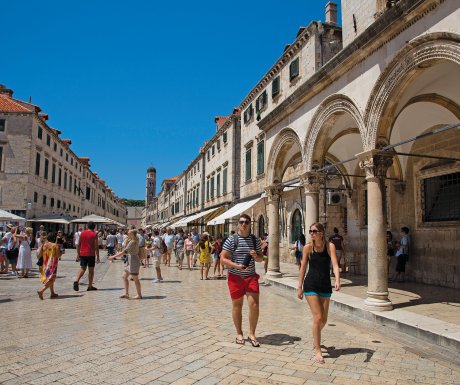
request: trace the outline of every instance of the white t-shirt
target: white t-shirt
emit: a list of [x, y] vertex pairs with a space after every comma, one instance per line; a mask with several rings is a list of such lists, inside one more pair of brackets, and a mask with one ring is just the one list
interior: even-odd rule
[[161, 255], [160, 249], [161, 245], [161, 240], [159, 236], [155, 236], [153, 240], [152, 247], [154, 248], [153, 252], [153, 256], [156, 257], [160, 257]]
[[74, 235], [74, 244], [76, 247], [79, 243], [80, 237], [81, 232], [79, 231], [77, 231]]

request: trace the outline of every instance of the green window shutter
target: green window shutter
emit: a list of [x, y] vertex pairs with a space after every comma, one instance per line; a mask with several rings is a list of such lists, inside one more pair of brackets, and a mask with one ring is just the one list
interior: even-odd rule
[[217, 180], [216, 182], [217, 186], [216, 185], [217, 189], [217, 194], [215, 195], [220, 196], [220, 174], [217, 174]]
[[292, 61], [289, 68], [290, 70], [290, 80], [292, 80], [298, 76], [299, 76], [299, 58], [297, 57], [296, 59]]
[[260, 141], [257, 146], [257, 175], [260, 175], [264, 173], [264, 141]]
[[251, 149], [248, 149], [246, 152], [246, 181], [252, 180], [251, 179]]
[[36, 155], [35, 175], [39, 176], [40, 172], [40, 155], [38, 152]]
[[223, 183], [222, 192], [225, 194], [227, 191], [227, 168], [224, 168], [223, 171], [223, 181], [222, 185]]

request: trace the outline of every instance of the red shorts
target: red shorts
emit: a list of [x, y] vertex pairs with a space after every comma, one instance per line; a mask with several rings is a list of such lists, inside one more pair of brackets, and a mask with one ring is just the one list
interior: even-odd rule
[[232, 273], [228, 273], [228, 280], [227, 280], [231, 298], [234, 300], [239, 299], [247, 293], [251, 292], [252, 293], [259, 293], [259, 275], [256, 274], [248, 277], [243, 277]]

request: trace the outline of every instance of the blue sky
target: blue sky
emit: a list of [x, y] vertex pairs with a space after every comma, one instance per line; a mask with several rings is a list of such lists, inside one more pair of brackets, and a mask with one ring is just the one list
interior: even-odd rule
[[70, 138], [73, 142], [71, 147], [77, 155], [90, 157], [92, 169], [99, 174], [121, 198], [145, 199], [145, 172], [151, 163], [157, 168], [157, 192], [163, 179], [180, 174], [197, 155], [199, 147], [215, 133], [214, 117], [232, 112], [282, 53], [285, 45], [293, 41], [300, 26], [306, 26], [313, 20], [323, 20], [326, 0], [250, 1], [182, 1], [156, 2], [144, 0], [121, 1], [93, 0], [69, 1], [55, 0], [3, 2], [2, 11], [0, 83], [14, 90], [14, 98], [31, 100], [50, 116], [49, 125], [62, 131], [61, 138]]

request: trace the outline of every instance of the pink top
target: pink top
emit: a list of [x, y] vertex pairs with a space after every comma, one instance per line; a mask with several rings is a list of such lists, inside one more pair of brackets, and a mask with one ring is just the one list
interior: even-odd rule
[[193, 241], [187, 238], [188, 239], [185, 239], [184, 243], [186, 251], [187, 250], [193, 250], [194, 248], [194, 246]]

